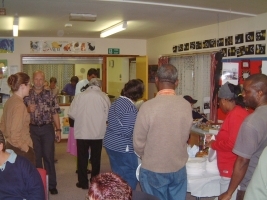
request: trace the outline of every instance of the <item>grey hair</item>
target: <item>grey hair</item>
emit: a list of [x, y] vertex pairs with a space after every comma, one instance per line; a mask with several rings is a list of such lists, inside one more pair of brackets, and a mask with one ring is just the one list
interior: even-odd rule
[[169, 82], [175, 84], [175, 83], [178, 79], [178, 72], [177, 70], [173, 65], [169, 64], [165, 64], [161, 66], [160, 66], [157, 71], [157, 76], [160, 82]]
[[89, 83], [89, 86], [98, 86], [100, 89], [102, 86], [102, 80], [101, 80], [98, 78], [92, 78]]

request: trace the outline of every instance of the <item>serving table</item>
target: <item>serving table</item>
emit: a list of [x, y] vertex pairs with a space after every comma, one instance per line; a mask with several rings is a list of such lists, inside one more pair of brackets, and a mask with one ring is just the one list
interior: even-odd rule
[[192, 196], [196, 196], [196, 200], [200, 200], [201, 197], [208, 197], [219, 196], [220, 194], [220, 179], [221, 179], [220, 175], [215, 174], [211, 174], [207, 172], [205, 172], [205, 173], [199, 176], [192, 176], [188, 175], [187, 177], [188, 181], [187, 186], [187, 192], [190, 192]]

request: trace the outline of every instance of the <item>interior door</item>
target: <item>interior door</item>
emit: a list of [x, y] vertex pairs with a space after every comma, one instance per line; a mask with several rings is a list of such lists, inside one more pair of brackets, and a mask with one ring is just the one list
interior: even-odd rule
[[144, 84], [145, 89], [144, 92], [143, 99], [149, 100], [148, 99], [148, 60], [147, 56], [138, 56], [140, 57], [136, 57], [136, 78], [138, 78], [142, 80]]

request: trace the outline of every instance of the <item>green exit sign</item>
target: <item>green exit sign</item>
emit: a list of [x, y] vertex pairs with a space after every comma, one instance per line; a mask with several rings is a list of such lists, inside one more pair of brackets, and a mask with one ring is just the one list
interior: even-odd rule
[[120, 49], [118, 48], [108, 48], [108, 54], [120, 54]]

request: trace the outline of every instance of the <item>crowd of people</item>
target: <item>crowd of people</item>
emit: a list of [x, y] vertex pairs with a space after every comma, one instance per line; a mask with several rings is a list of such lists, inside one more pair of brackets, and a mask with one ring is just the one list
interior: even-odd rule
[[[121, 96], [111, 103], [106, 93], [102, 92], [102, 82], [98, 77], [97, 69], [88, 69], [87, 78], [79, 81], [77, 77], [72, 77], [69, 84], [65, 86], [61, 93], [75, 95], [68, 113], [71, 123], [71, 130], [70, 135], [75, 141], [73, 150], [77, 156], [77, 164], [78, 180], [76, 187], [88, 190], [88, 200], [113, 199], [139, 199], [182, 200], [186, 199], [187, 183], [186, 163], [188, 159], [187, 144], [192, 124], [194, 118], [202, 118], [207, 121], [202, 115], [198, 115], [192, 111], [192, 106], [197, 101], [189, 96], [176, 95], [175, 89], [178, 85], [178, 71], [172, 64], [166, 64], [159, 67], [154, 81], [159, 93], [154, 98], [137, 106], [136, 102], [143, 97], [144, 89], [144, 82], [139, 79], [134, 79], [127, 82], [121, 91]], [[0, 182], [5, 184], [0, 187], [0, 196], [15, 199], [44, 199], [45, 195], [42, 180], [36, 168], [45, 168], [49, 177], [49, 190], [51, 194], [58, 194], [54, 157], [55, 153], [55, 142], [61, 142], [61, 129], [59, 117], [60, 109], [56, 97], [60, 90], [56, 86], [57, 80], [53, 76], [50, 80], [50, 88], [45, 88], [45, 74], [41, 71], [35, 71], [32, 78], [32, 89], [30, 78], [27, 74], [20, 72], [9, 76], [7, 81], [13, 93], [4, 106], [0, 124]], [[221, 193], [218, 200], [240, 200], [263, 199], [267, 198], [266, 187], [266, 170], [267, 136], [266, 132], [267, 126], [267, 76], [263, 74], [253, 74], [244, 81], [243, 89], [238, 85], [234, 85], [228, 82], [222, 85], [218, 93], [218, 103], [221, 110], [227, 114], [216, 138], [212, 140], [207, 136], [207, 146], [217, 151], [218, 168], [221, 176], [220, 185]], [[102, 147], [105, 147], [110, 163], [112, 172], [100, 173]], [[138, 166], [138, 156], [141, 160], [139, 179], [142, 192], [135, 191], [138, 181], [135, 173]], [[92, 164], [91, 179], [88, 178], [88, 158]], [[254, 109], [252, 115], [247, 112], [246, 107]], [[17, 185], [12, 184], [16, 179]]]

